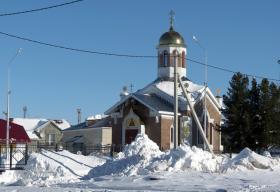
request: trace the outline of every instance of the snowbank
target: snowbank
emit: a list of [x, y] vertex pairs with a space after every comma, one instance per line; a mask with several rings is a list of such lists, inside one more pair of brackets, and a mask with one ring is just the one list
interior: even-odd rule
[[172, 150], [163, 155], [159, 159], [155, 159], [151, 165], [150, 166], [151, 170], [156, 171], [162, 170], [169, 171], [177, 171], [191, 169], [199, 171], [210, 172], [216, 172], [219, 170], [222, 159], [214, 156], [210, 153], [199, 148], [195, 147], [191, 147], [186, 145], [182, 145], [176, 150]]
[[125, 147], [124, 151], [119, 153], [116, 159], [107, 162], [102, 165], [92, 169], [89, 173], [85, 178], [89, 178], [107, 175], [129, 175], [127, 176], [135, 175], [144, 174], [148, 172], [145, 168], [150, 164], [152, 159], [158, 157], [164, 153], [159, 150], [159, 148], [156, 143], [150, 140], [147, 135], [143, 134], [138, 134], [135, 141]]
[[102, 158], [91, 156], [76, 155], [71, 153], [67, 151], [58, 152], [44, 151], [40, 152], [42, 153], [32, 153], [29, 158], [26, 166], [25, 170], [11, 171], [7, 171], [0, 175], [0, 183], [4, 184], [17, 185], [23, 185], [28, 186], [33, 185], [46, 186], [57, 183], [70, 182], [74, 181], [81, 178], [85, 175], [93, 168], [98, 165], [103, 164], [106, 160]]
[[275, 166], [279, 164], [279, 163], [277, 160], [270, 157], [263, 156], [256, 153], [252, 151], [248, 148], [245, 148], [236, 156], [232, 159], [230, 160], [221, 167], [221, 172], [236, 170], [240, 171], [245, 170], [264, 169], [271, 169]]
[[86, 177], [87, 179], [89, 178], [108, 175], [125, 175], [129, 176], [136, 175], [142, 175], [160, 171], [176, 171], [190, 169], [199, 170], [197, 171], [215, 172], [219, 170], [219, 166], [221, 161], [214, 157], [208, 152], [198, 148], [194, 147], [190, 147], [185, 145], [180, 147], [176, 150], [172, 150], [168, 152], [164, 153], [160, 151], [156, 143], [150, 140], [147, 135], [143, 134], [139, 134], [136, 138], [134, 142], [126, 146], [123, 152], [119, 153], [116, 159], [111, 161], [108, 161], [104, 164], [100, 166], [93, 168]]
[[160, 151], [156, 143], [150, 140], [146, 134], [138, 134], [134, 142], [125, 147], [124, 151], [118, 154], [116, 158], [102, 158], [95, 156], [86, 156], [73, 154], [67, 151], [58, 152], [44, 151], [40, 153], [34, 153], [30, 155], [25, 171], [10, 171], [6, 172], [0, 176], [0, 182], [5, 184], [10, 183], [14, 185], [29, 185], [46, 186], [58, 183], [66, 183], [79, 181], [79, 179], [89, 179], [101, 176], [115, 175], [116, 176], [131, 176], [152, 174], [158, 172], [174, 172], [194, 170], [201, 172], [223, 172], [240, 171], [260, 169], [266, 169], [273, 170], [275, 166], [280, 165], [279, 160], [269, 157], [259, 155], [247, 148], [243, 150], [232, 159], [225, 156], [212, 156], [212, 154], [197, 147], [191, 147], [187, 145], [183, 145], [175, 149], [165, 152]]
[[163, 171], [174, 172], [178, 171], [193, 170], [205, 172], [221, 172], [246, 170], [261, 169], [270, 169], [279, 163], [277, 160], [257, 154], [247, 148], [242, 151], [232, 159], [225, 156], [214, 156], [210, 153], [199, 148], [186, 145], [182, 145], [175, 150], [174, 149], [164, 153], [160, 151], [157, 145], [144, 134], [140, 134], [136, 137], [135, 141], [125, 147], [124, 151], [118, 154], [117, 158], [107, 162], [100, 166], [93, 168], [85, 178], [88, 179], [90, 178], [108, 175], [130, 176], [135, 175], [143, 175]]
[[158, 145], [149, 139], [147, 135], [143, 134], [138, 134], [134, 142], [133, 141], [130, 145], [126, 145], [123, 151], [118, 154], [117, 159], [128, 158], [126, 157], [136, 156], [134, 155], [142, 157], [147, 160], [152, 159], [150, 158], [156, 157], [164, 153], [160, 151]]

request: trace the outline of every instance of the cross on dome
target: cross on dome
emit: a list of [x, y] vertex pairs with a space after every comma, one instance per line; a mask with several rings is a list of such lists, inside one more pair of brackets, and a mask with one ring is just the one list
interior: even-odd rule
[[174, 23], [175, 13], [172, 9], [169, 14], [170, 18], [170, 30], [173, 30]]

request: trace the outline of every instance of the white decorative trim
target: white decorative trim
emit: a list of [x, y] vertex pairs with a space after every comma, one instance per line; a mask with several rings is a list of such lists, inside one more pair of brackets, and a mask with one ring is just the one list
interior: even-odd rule
[[[164, 115], [174, 115], [174, 112], [160, 111], [158, 111], [159, 114]], [[181, 113], [178, 113], [178, 115], [181, 115]]]
[[214, 105], [214, 107], [220, 116], [221, 112], [217, 106], [209, 96], [207, 93], [206, 98], [208, 98], [207, 102], [208, 101], [210, 101], [212, 105], [213, 107]]
[[174, 117], [169, 115], [161, 115], [161, 117], [165, 119], [169, 119], [173, 120]]
[[[158, 70], [158, 77], [161, 78], [165, 77], [172, 78], [174, 77], [174, 67], [159, 67]], [[186, 77], [186, 72], [187, 74], [186, 70], [187, 72], [186, 68], [178, 67], [177, 70], [179, 76], [182, 77]]]
[[[141, 121], [139, 116], [134, 113], [132, 108], [131, 107], [129, 112], [123, 120], [122, 127], [122, 145], [125, 145], [125, 141], [126, 135], [125, 136], [126, 130], [127, 129], [137, 129], [139, 134], [141, 131]], [[127, 120], [130, 120], [128, 119], [132, 119], [138, 124], [133, 127], [128, 127], [127, 124]], [[145, 126], [144, 129], [145, 131]], [[143, 127], [142, 128], [143, 130]]]

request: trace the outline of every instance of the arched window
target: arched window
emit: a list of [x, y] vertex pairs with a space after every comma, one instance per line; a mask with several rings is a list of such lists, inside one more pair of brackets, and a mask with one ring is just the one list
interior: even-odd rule
[[177, 62], [178, 67], [182, 67], [182, 56], [183, 55], [179, 54], [177, 59], [178, 63]]
[[185, 55], [185, 51], [183, 51], [182, 54], [182, 67], [185, 68], [186, 66]]
[[178, 67], [178, 58], [179, 54], [177, 50], [174, 50], [173, 53], [173, 66], [175, 66], [175, 63]]
[[158, 67], [163, 67], [163, 55], [161, 52], [158, 57]]
[[168, 52], [166, 51], [164, 51], [163, 56], [163, 67], [167, 67], [168, 65]]

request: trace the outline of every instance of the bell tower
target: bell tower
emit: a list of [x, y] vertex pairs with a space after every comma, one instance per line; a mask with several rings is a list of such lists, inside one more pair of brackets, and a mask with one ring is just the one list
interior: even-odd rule
[[174, 78], [174, 68], [175, 64], [177, 65], [178, 69], [178, 73], [179, 77], [186, 77], [186, 57], [187, 51], [184, 39], [179, 33], [174, 30], [174, 16], [175, 14], [172, 10], [170, 13], [170, 26], [169, 31], [164, 33], [160, 38], [159, 40], [159, 44], [157, 48], [158, 52], [158, 78], [168, 80]]

